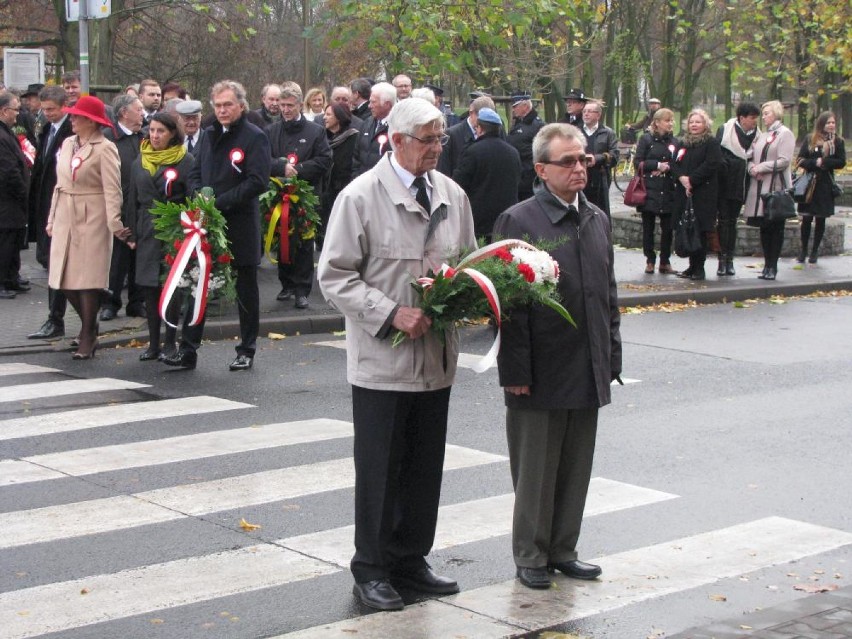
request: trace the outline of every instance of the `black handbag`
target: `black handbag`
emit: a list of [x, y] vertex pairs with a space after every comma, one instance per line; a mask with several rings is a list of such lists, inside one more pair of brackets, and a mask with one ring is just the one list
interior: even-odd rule
[[793, 179], [792, 195], [795, 202], [803, 204], [809, 204], [812, 200], [816, 182], [816, 176], [813, 172], [805, 171]]
[[839, 185], [837, 183], [832, 173], [831, 181], [832, 181], [831, 193], [833, 198], [837, 198], [843, 195], [843, 188]]
[[681, 215], [676, 225], [675, 232], [675, 252], [678, 257], [684, 258], [699, 251], [702, 247], [701, 240], [701, 234], [695, 214], [691, 197], [688, 197], [685, 209]]
[[780, 222], [791, 218], [796, 217], [795, 201], [789, 191], [783, 172], [781, 174], [782, 189], [778, 191], [772, 191], [775, 180], [777, 161], [773, 164], [773, 172], [769, 187], [769, 192], [760, 195], [763, 205], [763, 212], [766, 220], [773, 223]]

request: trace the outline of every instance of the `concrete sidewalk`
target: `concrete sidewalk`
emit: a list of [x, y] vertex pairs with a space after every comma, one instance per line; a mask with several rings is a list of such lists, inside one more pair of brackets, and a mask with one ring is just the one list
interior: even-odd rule
[[[781, 258], [777, 280], [768, 282], [756, 278], [764, 264], [761, 257], [744, 257], [735, 259], [736, 277], [715, 277], [716, 260], [712, 255], [707, 262], [707, 280], [700, 282], [683, 280], [672, 275], [644, 274], [645, 260], [640, 250], [616, 248], [616, 275], [619, 286], [620, 305], [624, 307], [656, 304], [666, 302], [682, 303], [692, 300], [701, 303], [729, 302], [780, 295], [800, 295], [820, 291], [852, 289], [852, 233], [847, 233], [847, 250], [844, 255], [821, 257], [816, 265], [798, 265], [792, 258]], [[0, 335], [0, 354], [20, 354], [68, 349], [69, 341], [79, 331], [79, 320], [70, 306], [66, 315], [66, 338], [57, 340], [30, 340], [25, 336], [37, 330], [47, 318], [47, 273], [35, 260], [35, 250], [22, 251], [22, 275], [31, 281], [32, 290], [12, 300], [0, 300], [4, 329]], [[296, 310], [291, 302], [279, 302], [275, 299], [280, 289], [276, 268], [264, 260], [259, 272], [261, 319], [260, 335], [264, 337], [273, 332], [288, 335], [326, 333], [344, 329], [343, 318], [326, 304], [315, 285], [311, 294], [309, 309]], [[147, 341], [147, 327], [144, 319], [125, 316], [123, 308], [116, 319], [100, 324], [102, 346], [125, 344], [132, 340]], [[205, 339], [216, 340], [236, 337], [239, 333], [236, 307], [215, 300], [208, 308]], [[841, 209], [837, 214], [852, 225], [851, 209]], [[686, 259], [673, 258], [673, 268], [680, 270], [687, 267]], [[628, 210], [620, 202], [612, 208]]]

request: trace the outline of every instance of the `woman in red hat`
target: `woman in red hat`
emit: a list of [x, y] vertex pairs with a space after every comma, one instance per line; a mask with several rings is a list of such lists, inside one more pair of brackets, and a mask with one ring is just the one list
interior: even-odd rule
[[122, 196], [119, 155], [113, 143], [105, 139], [100, 127], [113, 125], [106, 117], [103, 103], [93, 96], [82, 96], [73, 107], [64, 107], [63, 111], [69, 114], [74, 135], [65, 140], [61, 148], [56, 167], [57, 180], [46, 228], [47, 235], [52, 238], [49, 277], [49, 286], [63, 292], [81, 318], [81, 329], [73, 356], [75, 360], [90, 359], [96, 353], [98, 332], [97, 317], [101, 293], [107, 284], [114, 235], [122, 241], [129, 241], [131, 232], [121, 221]]

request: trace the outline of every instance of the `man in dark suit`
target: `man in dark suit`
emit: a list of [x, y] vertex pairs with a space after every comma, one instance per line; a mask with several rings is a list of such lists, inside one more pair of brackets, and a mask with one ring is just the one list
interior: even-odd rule
[[493, 100], [487, 96], [480, 96], [472, 100], [469, 108], [468, 117], [461, 122], [448, 128], [446, 132], [448, 140], [444, 147], [438, 162], [438, 170], [451, 178], [463, 153], [473, 142], [476, 138], [475, 128], [477, 124], [477, 116], [481, 108], [496, 109]]
[[[63, 88], [58, 86], [48, 86], [40, 91], [41, 109], [46, 121], [38, 141], [36, 160], [32, 170], [29, 199], [30, 215], [36, 234], [36, 259], [45, 268], [49, 267], [50, 245], [51, 241], [45, 230], [56, 180], [56, 164], [58, 153], [65, 139], [72, 135], [70, 118], [61, 111], [66, 104], [66, 94]], [[63, 293], [55, 289], [48, 289], [48, 318], [37, 331], [28, 335], [29, 339], [48, 339], [62, 337], [65, 333], [64, 317], [67, 306], [67, 301]]]
[[[106, 138], [114, 143], [119, 153], [123, 201], [122, 208], [122, 221], [126, 222], [133, 205], [130, 196], [132, 165], [139, 156], [142, 137], [141, 131], [145, 113], [143, 105], [140, 99], [128, 94], [121, 94], [113, 102], [113, 111], [116, 117], [116, 124], [114, 128], [107, 127], [103, 130]], [[115, 318], [122, 305], [121, 295], [126, 280], [128, 291], [128, 302], [125, 310], [128, 317], [146, 317], [147, 313], [144, 303], [144, 292], [135, 284], [135, 256], [125, 241], [114, 239], [109, 278], [109, 293], [102, 302], [99, 317], [101, 321], [109, 321]]]
[[202, 103], [197, 100], [186, 100], [176, 105], [176, 111], [180, 121], [184, 127], [185, 137], [184, 145], [189, 153], [196, 157], [204, 134], [204, 130], [201, 126], [201, 121]]
[[452, 176], [453, 180], [464, 189], [470, 201], [474, 220], [474, 230], [477, 238], [485, 238], [486, 243], [490, 243], [494, 222], [501, 213], [518, 202], [518, 186], [521, 175], [521, 163], [518, 151], [500, 137], [502, 121], [496, 111], [486, 106], [479, 110], [476, 127], [477, 138], [464, 152]]
[[[279, 103], [282, 119], [265, 130], [270, 140], [272, 159], [271, 175], [285, 178], [297, 178], [309, 182], [317, 196], [321, 195], [323, 181], [332, 164], [332, 152], [328, 142], [324, 127], [309, 120], [302, 113], [302, 92], [291, 85], [281, 91]], [[295, 308], [306, 309], [314, 277], [314, 238], [303, 238], [296, 251], [291, 252], [291, 263], [278, 262], [278, 276], [283, 288], [277, 297], [280, 302], [295, 297]]]
[[350, 84], [351, 98], [350, 107], [353, 115], [364, 121], [370, 114], [370, 108], [369, 101], [371, 93], [371, 89], [374, 83], [368, 78], [363, 77], [353, 80]]
[[5, 90], [0, 90], [0, 286], [0, 299], [12, 299], [16, 297], [16, 291], [8, 287], [8, 283], [14, 283], [18, 276], [15, 265], [21, 246], [21, 237], [26, 228], [29, 173], [29, 166], [18, 139], [12, 130], [21, 108], [21, 102], [15, 94]]
[[[261, 244], [258, 196], [267, 190], [270, 175], [271, 157], [269, 141], [265, 133], [247, 120], [246, 114], [249, 109], [245, 88], [237, 82], [226, 80], [216, 83], [211, 90], [211, 100], [217, 121], [205, 131], [197, 157], [197, 161], [189, 177], [190, 190], [197, 191], [204, 187], [213, 188], [216, 206], [227, 221], [227, 235], [234, 259], [232, 263], [236, 274], [236, 288], [241, 340], [236, 347], [237, 355], [228, 368], [232, 371], [243, 371], [252, 368], [259, 328], [259, 298], [257, 271], [261, 256]], [[163, 360], [167, 365], [186, 368], [195, 368], [204, 326], [203, 319], [199, 324], [184, 331], [178, 352]]]
[[386, 118], [396, 102], [396, 90], [390, 83], [381, 82], [373, 85], [370, 95], [369, 106], [371, 115], [367, 117], [359, 128], [360, 135], [356, 144], [353, 159], [353, 177], [360, 175], [375, 166], [379, 160], [390, 148]]
[[545, 125], [534, 109], [530, 94], [517, 93], [512, 96], [512, 113], [514, 121], [507, 137], [507, 142], [517, 149], [521, 158], [522, 168], [521, 180], [518, 191], [518, 200], [522, 201], [533, 196], [533, 185], [536, 174], [534, 168], [532, 146], [535, 135]]
[[583, 123], [582, 112], [585, 105], [589, 100], [581, 89], [574, 88], [564, 98], [566, 105], [566, 114], [558, 122], [571, 124], [581, 129]]
[[611, 170], [617, 164], [619, 157], [618, 142], [615, 132], [601, 122], [603, 105], [599, 100], [588, 100], [583, 109], [582, 115], [583, 123], [581, 129], [587, 140], [586, 151], [589, 156], [589, 162], [587, 166], [588, 182], [584, 192], [588, 200], [597, 206], [610, 217], [610, 208], [609, 195]]

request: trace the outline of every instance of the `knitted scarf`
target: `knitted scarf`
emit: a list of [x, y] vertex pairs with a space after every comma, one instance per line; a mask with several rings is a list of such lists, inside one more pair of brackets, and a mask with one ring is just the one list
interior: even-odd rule
[[169, 166], [178, 164], [182, 160], [186, 154], [186, 148], [181, 144], [170, 146], [163, 150], [159, 151], [154, 150], [149, 140], [146, 139], [142, 141], [140, 149], [140, 156], [142, 165], [152, 176], [156, 173], [160, 166], [167, 165]]

